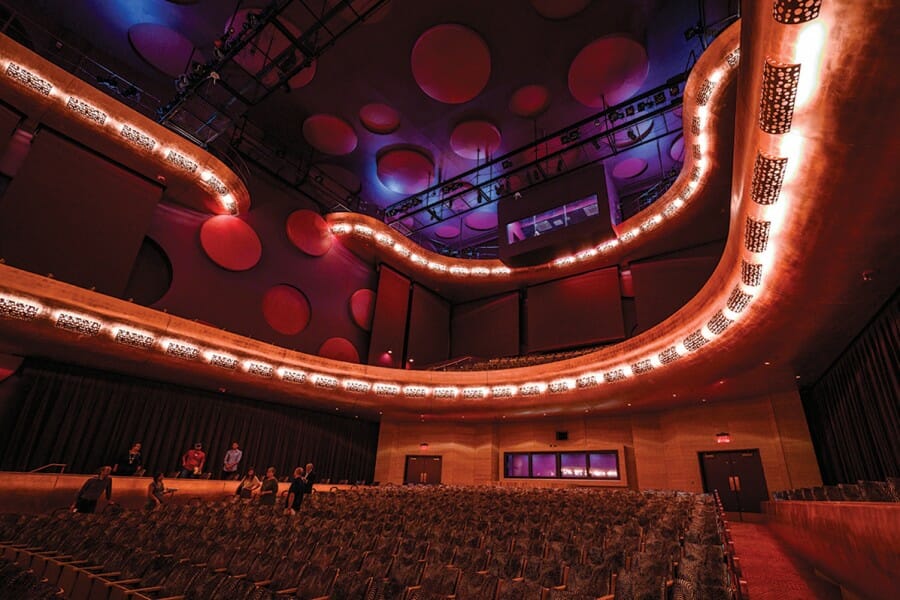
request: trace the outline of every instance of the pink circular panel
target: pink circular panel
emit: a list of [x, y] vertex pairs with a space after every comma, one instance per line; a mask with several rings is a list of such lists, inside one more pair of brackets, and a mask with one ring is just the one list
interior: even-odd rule
[[193, 43], [180, 33], [163, 25], [151, 23], [140, 23], [132, 26], [128, 32], [128, 38], [135, 52], [144, 60], [155, 68], [172, 77], [176, 77], [186, 72], [194, 49]]
[[356, 134], [350, 124], [337, 116], [326, 114], [315, 114], [305, 120], [302, 127], [304, 137], [314, 148], [326, 154], [335, 155], [342, 155], [349, 154], [357, 147], [358, 139]]
[[509, 102], [509, 108], [512, 113], [523, 118], [533, 118], [539, 115], [545, 111], [549, 105], [550, 101], [550, 95], [549, 91], [545, 86], [533, 84], [518, 88], [511, 96]]
[[546, 18], [555, 20], [568, 18], [577, 14], [586, 8], [590, 4], [590, 0], [531, 0], [531, 4], [537, 13]]
[[677, 162], [683, 161], [684, 157], [685, 148], [684, 147], [684, 139], [682, 134], [679, 134], [672, 143], [669, 150], [669, 154], [672, 159]]
[[452, 224], [443, 224], [435, 228], [435, 235], [443, 239], [452, 239], [457, 237], [460, 233], [460, 229], [458, 225]]
[[481, 36], [470, 28], [456, 24], [442, 24], [433, 27], [423, 33], [416, 42], [412, 50], [411, 63], [413, 76], [423, 92], [433, 99], [450, 104], [460, 104], [473, 99], [483, 90], [489, 78], [491, 70], [490, 50]]
[[495, 212], [484, 210], [486, 211], [476, 211], [466, 216], [464, 220], [466, 225], [471, 229], [478, 231], [486, 231], [496, 229], [498, 221], [497, 220], [497, 216]]
[[314, 167], [321, 171], [324, 176], [321, 184], [333, 190], [337, 193], [341, 193], [339, 189], [334, 189], [336, 185], [351, 193], [355, 194], [360, 192], [363, 187], [359, 178], [356, 174], [345, 168], [337, 165], [329, 164], [318, 164]]
[[290, 214], [286, 223], [287, 236], [296, 247], [305, 253], [312, 256], [322, 256], [332, 248], [333, 238], [330, 229], [325, 221], [318, 213], [308, 210], [298, 210]]
[[501, 135], [498, 129], [491, 123], [481, 120], [474, 120], [460, 123], [454, 129], [451, 135], [450, 142], [451, 147], [456, 154], [466, 159], [482, 159], [493, 154], [499, 148], [501, 141]]
[[398, 111], [387, 105], [378, 103], [366, 104], [360, 109], [359, 114], [360, 120], [364, 127], [370, 131], [377, 134], [387, 134], [391, 133], [399, 128], [401, 115]]
[[[274, 25], [264, 28], [254, 39], [253, 43], [242, 48], [234, 57], [235, 62], [250, 73], [257, 76], [268, 86], [276, 85], [281, 75], [292, 70], [301, 64], [304, 58], [302, 54], [296, 52], [292, 58], [287, 58], [286, 62], [282, 62], [283, 69], [271, 68], [272, 58], [282, 56], [290, 45], [289, 41]], [[245, 8], [237, 11], [226, 27], [226, 31], [231, 27], [237, 36], [242, 32], [249, 14], [259, 14], [262, 8]], [[312, 61], [310, 65], [299, 72], [287, 82], [291, 89], [301, 88], [311, 82], [316, 72], [316, 62]], [[278, 18], [279, 23], [283, 26], [296, 38], [301, 37], [301, 31], [291, 23], [283, 18]]]
[[433, 162], [424, 152], [408, 148], [397, 148], [382, 153], [377, 159], [377, 176], [381, 183], [390, 190], [402, 194], [415, 194], [427, 188], [431, 183], [434, 170]]
[[359, 327], [366, 331], [370, 331], [374, 314], [375, 292], [368, 289], [359, 289], [353, 293], [350, 299], [350, 309], [353, 320]]
[[310, 307], [306, 296], [299, 290], [289, 285], [281, 284], [272, 287], [265, 294], [262, 300], [262, 312], [266, 321], [275, 331], [287, 335], [294, 335], [301, 332], [308, 324], [310, 316]]
[[219, 215], [207, 219], [201, 227], [200, 232], [201, 245], [208, 257], [220, 267], [234, 271], [243, 271], [254, 267], [258, 262], [261, 256], [262, 247], [258, 236], [251, 226], [238, 217], [227, 215]]
[[319, 348], [318, 353], [321, 357], [340, 361], [358, 363], [359, 361], [359, 355], [357, 350], [353, 344], [347, 339], [339, 337], [333, 337], [326, 340]]
[[648, 163], [643, 159], [634, 157], [625, 159], [617, 163], [613, 168], [613, 177], [620, 179], [625, 179], [637, 177], [645, 171], [648, 167]]
[[605, 105], [614, 105], [627, 99], [640, 89], [650, 71], [646, 51], [641, 44], [625, 36], [614, 35], [595, 40], [581, 50], [571, 64], [568, 75], [568, 87], [573, 97], [582, 104], [592, 108], [601, 108]]

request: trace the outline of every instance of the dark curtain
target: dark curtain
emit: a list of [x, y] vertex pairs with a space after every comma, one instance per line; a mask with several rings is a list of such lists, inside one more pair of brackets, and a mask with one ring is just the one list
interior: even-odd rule
[[814, 386], [802, 392], [804, 408], [825, 484], [851, 483], [861, 480], [880, 480], [900, 476], [900, 389], [898, 385], [898, 367], [900, 359], [900, 296], [896, 294]]
[[258, 472], [275, 465], [279, 476], [288, 474], [296, 466], [314, 462], [320, 479], [369, 481], [373, 478], [378, 436], [377, 423], [203, 391], [115, 374], [47, 362], [25, 361], [15, 393], [16, 397], [2, 417], [10, 435], [0, 442], [0, 469], [17, 471], [33, 469], [49, 463], [65, 463], [72, 472], [91, 472], [125, 454], [135, 440], [142, 443], [145, 464], [150, 472], [161, 471], [169, 473], [179, 468], [181, 455], [196, 442], [201, 442], [207, 454], [207, 469], [218, 475], [225, 451], [237, 440], [243, 451], [241, 471], [252, 465]]

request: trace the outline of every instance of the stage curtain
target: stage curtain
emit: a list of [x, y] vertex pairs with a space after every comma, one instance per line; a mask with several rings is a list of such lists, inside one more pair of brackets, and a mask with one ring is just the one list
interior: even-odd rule
[[859, 480], [883, 480], [887, 477], [900, 477], [900, 384], [898, 374], [900, 362], [900, 294], [892, 299], [814, 386], [802, 392], [804, 406], [823, 479], [826, 484], [853, 483]]
[[126, 453], [133, 441], [141, 441], [147, 470], [171, 473], [179, 468], [181, 455], [196, 442], [201, 442], [207, 453], [207, 469], [218, 477], [225, 451], [237, 440], [244, 452], [240, 471], [252, 465], [258, 472], [275, 465], [279, 476], [288, 474], [296, 466], [314, 462], [320, 479], [368, 481], [373, 477], [378, 435], [378, 423], [262, 402], [120, 375], [46, 362], [25, 361], [14, 393], [18, 396], [2, 419], [10, 419], [9, 437], [0, 441], [0, 469], [18, 471], [29, 470], [51, 463], [66, 463], [67, 471], [90, 472]]

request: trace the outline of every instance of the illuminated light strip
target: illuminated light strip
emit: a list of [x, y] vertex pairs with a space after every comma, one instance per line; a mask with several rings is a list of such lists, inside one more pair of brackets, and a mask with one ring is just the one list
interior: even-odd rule
[[675, 345], [665, 349], [658, 354], [658, 359], [661, 365], [667, 365], [677, 360], [681, 357]]
[[619, 381], [625, 379], [626, 375], [623, 368], [617, 368], [604, 373], [604, 378], [607, 383], [611, 383]]
[[395, 384], [379, 382], [374, 384], [373, 389], [376, 395], [383, 396], [395, 396], [400, 394], [401, 390], [400, 385]]
[[428, 396], [429, 388], [425, 386], [415, 385], [408, 385], [403, 387], [403, 395], [413, 398], [423, 398]]
[[272, 378], [274, 373], [274, 368], [271, 364], [255, 361], [246, 361], [244, 364], [246, 370], [249, 374], [264, 378]]
[[650, 371], [655, 367], [651, 358], [646, 358], [636, 362], [631, 365], [632, 372], [637, 375], [645, 373]]
[[683, 342], [684, 346], [689, 353], [697, 350], [709, 342], [710, 340], [705, 337], [700, 330], [697, 330], [688, 335]]
[[429, 269], [440, 272], [447, 272], [448, 268], [445, 264], [429, 261], [427, 265]]
[[218, 178], [211, 174], [210, 174], [208, 179], [204, 181], [212, 190], [221, 195], [224, 195], [228, 193], [228, 189], [226, 187]]
[[[349, 233], [354, 229], [350, 224], [344, 223], [340, 223], [332, 225], [331, 230], [333, 234], [338, 235]], [[378, 235], [384, 235], [383, 233]]]
[[44, 310], [42, 305], [36, 302], [12, 296], [0, 296], [0, 316], [5, 318], [29, 321], [36, 319]]
[[370, 390], [371, 386], [368, 382], [357, 380], [348, 380], [343, 380], [343, 388], [348, 391], [354, 393], [366, 393]]
[[55, 327], [82, 335], [89, 336], [94, 336], [98, 334], [102, 328], [102, 322], [85, 316], [61, 311], [57, 311], [55, 321]]
[[198, 167], [198, 163], [174, 150], [170, 150], [166, 155], [166, 160], [177, 167], [190, 173], [194, 173]]
[[592, 373], [588, 373], [579, 376], [576, 380], [576, 384], [578, 388], [591, 388], [600, 385], [601, 381], [597, 374]]
[[406, 247], [399, 243], [395, 243], [393, 247], [394, 251], [398, 254], [402, 256], [407, 258], [411, 255], [411, 251]]
[[537, 382], [531, 382], [519, 386], [519, 394], [523, 396], [533, 396], [542, 394], [547, 389], [547, 385], [543, 383]]
[[[380, 232], [375, 235], [376, 242], [382, 245], [391, 246], [393, 243], [391, 236]], [[349, 233], [349, 225], [347, 230]]]
[[123, 327], [115, 327], [112, 332], [114, 341], [121, 344], [143, 349], [151, 349], [155, 343], [156, 339], [153, 335], [147, 332]]
[[218, 352], [208, 352], [204, 354], [209, 364], [221, 368], [228, 370], [235, 370], [239, 364], [239, 360], [232, 356]]
[[550, 381], [548, 388], [551, 393], [562, 393], [567, 392], [576, 388], [576, 384], [575, 380], [571, 379], [559, 379], [561, 380]]
[[200, 351], [198, 347], [178, 340], [167, 340], [162, 343], [166, 353], [165, 354], [185, 360], [194, 360], [198, 358]]
[[417, 254], [414, 253], [409, 256], [411, 262], [415, 264], [424, 265], [428, 263], [427, 259]]
[[108, 115], [101, 110], [78, 98], [70, 96], [65, 104], [67, 108], [86, 119], [94, 122], [102, 126], [107, 122]]
[[300, 384], [306, 383], [307, 379], [307, 374], [302, 371], [282, 367], [278, 369], [278, 374], [283, 381]]
[[364, 237], [372, 237], [374, 232], [372, 228], [368, 226], [360, 224], [356, 224], [353, 228], [355, 232]]
[[470, 274], [474, 276], [478, 276], [482, 277], [490, 275], [490, 269], [483, 267], [472, 267], [470, 270]]
[[134, 145], [143, 149], [149, 152], [153, 151], [157, 143], [157, 141], [150, 136], [125, 123], [120, 131], [120, 135], [125, 139]]
[[481, 399], [485, 398], [488, 394], [489, 390], [484, 387], [466, 387], [462, 389], [462, 394], [463, 398], [468, 399]]
[[459, 392], [458, 388], [453, 386], [444, 386], [440, 387], [435, 387], [433, 390], [433, 396], [436, 398], [446, 399], [447, 398], [454, 398], [458, 396]]
[[49, 96], [53, 88], [52, 84], [24, 68], [15, 63], [10, 62], [6, 71], [7, 76], [21, 84], [45, 96]]
[[456, 275], [469, 275], [469, 268], [460, 266], [453, 265], [455, 266], [451, 266], [449, 270], [451, 274]]
[[317, 388], [328, 389], [334, 389], [338, 387], [340, 381], [336, 378], [331, 376], [320, 374], [314, 374], [309, 377], [311, 381]]
[[511, 397], [515, 395], [517, 391], [517, 387], [513, 385], [500, 385], [491, 387], [491, 393], [493, 397], [498, 398], [507, 398]]
[[492, 275], [508, 275], [513, 271], [508, 267], [502, 266], [500, 267], [494, 267], [490, 270]]

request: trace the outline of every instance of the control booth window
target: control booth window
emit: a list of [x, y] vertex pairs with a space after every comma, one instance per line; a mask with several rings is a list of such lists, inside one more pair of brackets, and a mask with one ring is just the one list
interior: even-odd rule
[[594, 451], [557, 452], [504, 453], [504, 474], [505, 478], [578, 479], [601, 480], [620, 480], [619, 461], [618, 450], [596, 450]]

